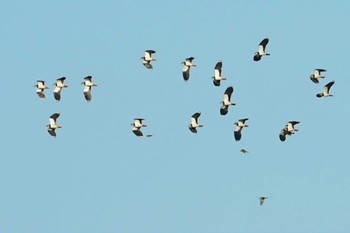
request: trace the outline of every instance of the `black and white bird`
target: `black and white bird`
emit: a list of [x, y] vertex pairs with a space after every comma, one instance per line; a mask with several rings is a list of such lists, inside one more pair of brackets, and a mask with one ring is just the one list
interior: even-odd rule
[[62, 126], [61, 126], [56, 123], [57, 118], [60, 116], [60, 113], [56, 113], [52, 114], [49, 118], [49, 124], [47, 126], [47, 130], [50, 135], [54, 137], [56, 137], [56, 132], [54, 131], [58, 128], [62, 128]]
[[37, 80], [37, 83], [33, 86], [37, 88], [36, 91], [36, 93], [41, 100], [45, 99], [44, 89], [45, 91], [45, 89], [49, 89], [49, 87], [45, 86], [45, 81], [39, 80]]
[[223, 65], [222, 61], [218, 61], [220, 62], [217, 62], [214, 68], [214, 76], [212, 77], [213, 81], [213, 84], [216, 86], [220, 86], [220, 82], [223, 80], [226, 80], [226, 78], [221, 76], [222, 70], [222, 65]]
[[324, 86], [324, 88], [322, 93], [318, 93], [316, 96], [320, 98], [321, 97], [326, 97], [333, 96], [333, 95], [329, 93], [330, 89], [333, 85], [335, 82], [336, 81], [332, 81], [330, 82]]
[[80, 83], [84, 85], [84, 91], [83, 89], [84, 96], [88, 103], [89, 102], [92, 100], [91, 90], [92, 86], [97, 86], [97, 84], [93, 83], [92, 80], [92, 76], [87, 76], [84, 78], [84, 82]]
[[64, 84], [64, 79], [65, 81], [66, 77], [62, 77], [58, 79], [57, 79], [55, 83], [53, 84], [55, 87], [54, 92], [53, 90], [54, 98], [55, 98], [57, 102], [59, 102], [61, 98], [61, 91], [63, 88], [67, 88], [69, 86], [66, 84]]
[[295, 125], [301, 123], [298, 121], [289, 121], [281, 131], [279, 135], [279, 137], [282, 142], [286, 140], [286, 136], [288, 135], [289, 136], [293, 134], [297, 131], [299, 130], [295, 128]]
[[319, 83], [318, 79], [321, 78], [325, 78], [325, 76], [323, 76], [322, 77], [321, 72], [326, 72], [326, 70], [324, 69], [315, 69], [313, 74], [310, 75], [310, 80], [315, 83], [317, 84]]
[[183, 78], [186, 81], [188, 81], [190, 77], [190, 68], [192, 67], [196, 67], [196, 65], [192, 63], [192, 62], [194, 58], [195, 57], [188, 57], [190, 58], [186, 58], [185, 61], [182, 62], [183, 66], [182, 72]]
[[142, 137], [143, 135], [142, 131], [141, 130], [142, 127], [147, 127], [147, 125], [143, 124], [143, 122], [142, 121], [146, 119], [140, 118], [134, 118], [134, 122], [131, 124], [132, 128], [132, 132], [138, 137]]
[[157, 52], [154, 50], [146, 50], [143, 57], [141, 57], [142, 63], [145, 67], [149, 69], [153, 69], [153, 66], [151, 65], [151, 61], [156, 61], [156, 59], [152, 57], [152, 53], [153, 54]]
[[203, 127], [203, 125], [199, 124], [198, 123], [198, 118], [199, 118], [201, 114], [200, 112], [197, 112], [193, 114], [191, 118], [191, 122], [188, 126], [189, 130], [193, 133], [197, 133], [197, 128], [199, 127]]
[[247, 150], [242, 148], [241, 150], [240, 148], [240, 152], [244, 154], [249, 153], [249, 151], [247, 151]]
[[264, 39], [260, 42], [260, 43], [258, 47], [258, 51], [255, 54], [253, 59], [255, 60], [253, 61], [258, 61], [260, 60], [262, 56], [269, 56], [270, 54], [265, 52], [266, 45], [268, 44], [269, 40], [270, 39], [266, 38]]
[[240, 140], [242, 136], [241, 132], [244, 127], [248, 127], [249, 126], [245, 124], [245, 120], [246, 121], [250, 118], [243, 118], [245, 119], [240, 119], [236, 122], [235, 123], [236, 126], [234, 130], [234, 137], [236, 141], [239, 141]]
[[222, 115], [226, 115], [228, 112], [228, 107], [232, 105], [236, 105], [235, 104], [234, 102], [231, 102], [231, 96], [233, 92], [233, 90], [234, 90], [232, 86], [229, 86], [225, 91], [223, 101], [220, 102], [221, 105], [220, 110], [220, 114]]
[[260, 198], [259, 196], [259, 201], [260, 205], [263, 205], [265, 200], [269, 198], [267, 197], [261, 196]]

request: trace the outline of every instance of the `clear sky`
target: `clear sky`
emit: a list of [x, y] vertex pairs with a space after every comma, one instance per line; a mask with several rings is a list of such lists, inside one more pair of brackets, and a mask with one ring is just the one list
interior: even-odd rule
[[[350, 112], [348, 90], [350, 86], [349, 58], [350, 50], [349, 43], [350, 1], [344, 1], [62, 1], [20, 1], [0, 1], [0, 75], [2, 83], [0, 94], [1, 113], [0, 198], [0, 232], [13, 233], [142, 233], [196, 233], [267, 232], [271, 233], [350, 232], [350, 155], [347, 148]], [[235, 88], [231, 99], [236, 103], [226, 116], [220, 116], [219, 110], [225, 89], [231, 85]], [[298, 132], [282, 143], [277, 137], [281, 129], [289, 120], [299, 121]], [[54, 80], [66, 75], [69, 88], [62, 90], [62, 102], [56, 103], [52, 94]], [[137, 138], [131, 131], [130, 125], [135, 117], [145, 118], [144, 134], [153, 134], [152, 138]], [[93, 101], [87, 104], [83, 96], [81, 83], [88, 74], [98, 86], [92, 89]], [[52, 138], [47, 132], [48, 117], [55, 112], [61, 112], [58, 122], [63, 128], [57, 130], [57, 138]], [[253, 56], [259, 43], [265, 37], [271, 39], [266, 49], [272, 55], [254, 63]], [[157, 50], [153, 70], [146, 69], [139, 60], [147, 48]], [[192, 56], [197, 67], [191, 69], [190, 81], [184, 82], [181, 74], [182, 60]], [[234, 122], [241, 118], [249, 118], [241, 140], [237, 143], [233, 137]], [[204, 126], [195, 135], [187, 129], [191, 115], [199, 110], [202, 114], [199, 120]], [[214, 75], [214, 66], [221, 59], [223, 63], [222, 74], [228, 78], [215, 88], [210, 78]], [[50, 86], [44, 101], [38, 100], [33, 85], [40, 79]], [[309, 78], [315, 68], [326, 68], [325, 79], [318, 84], [312, 83]], [[316, 94], [322, 91], [324, 85], [332, 80], [336, 81], [331, 90], [333, 97], [316, 99]], [[269, 196], [264, 205], [259, 205], [258, 196]], [[244, 155], [238, 151], [243, 147], [251, 152]]]

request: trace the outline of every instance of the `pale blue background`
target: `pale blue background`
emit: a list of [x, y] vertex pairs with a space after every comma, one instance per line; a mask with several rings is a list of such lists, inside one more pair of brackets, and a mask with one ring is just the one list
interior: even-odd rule
[[[350, 1], [39, 1], [0, 1], [0, 30], [1, 123], [0, 188], [0, 233], [49, 233], [53, 232], [92, 233], [99, 232], [134, 233], [143, 232], [162, 233], [297, 232], [350, 232], [350, 164], [348, 139], [350, 114], [348, 90], [350, 86], [349, 58], [350, 50], [349, 43]], [[227, 117], [219, 116], [219, 105], [225, 90], [231, 84], [235, 90], [231, 99], [238, 104], [230, 108]], [[279, 131], [288, 120], [299, 120], [298, 132], [283, 143], [278, 140]], [[130, 126], [134, 117], [144, 117], [148, 126], [142, 131], [154, 137], [138, 139], [132, 134]], [[83, 97], [81, 81], [89, 74], [99, 86], [93, 89], [93, 101], [88, 104]], [[61, 103], [54, 102], [51, 85], [60, 76], [66, 76], [69, 88], [62, 91]], [[49, 116], [55, 112], [62, 112], [58, 122], [64, 128], [57, 130], [58, 137], [54, 139], [45, 131]], [[181, 72], [183, 58], [194, 56], [198, 67], [192, 69], [189, 82], [183, 82]], [[213, 68], [218, 60], [223, 60], [223, 75], [228, 78], [219, 88], [212, 85]], [[257, 63], [252, 60], [258, 44], [265, 37], [271, 38], [266, 50], [272, 54]], [[241, 142], [235, 142], [233, 138], [234, 121], [248, 116], [250, 128], [244, 128]], [[156, 49], [154, 68], [151, 72], [141, 65], [140, 58], [146, 49]], [[200, 122], [204, 125], [195, 136], [187, 129], [192, 113], [202, 111]], [[46, 91], [47, 99], [40, 102], [33, 86], [38, 78], [45, 80], [51, 89]], [[317, 85], [308, 80], [314, 68], [327, 68], [326, 79]], [[331, 90], [335, 97], [319, 99], [314, 96], [332, 79], [335, 83]], [[270, 197], [263, 206], [259, 205], [258, 198], [261, 194]], [[244, 155], [238, 151], [242, 148], [249, 150], [250, 154]]]

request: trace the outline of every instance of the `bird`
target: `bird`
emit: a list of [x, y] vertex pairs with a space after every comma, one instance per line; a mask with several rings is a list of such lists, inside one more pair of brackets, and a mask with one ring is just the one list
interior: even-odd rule
[[92, 80], [92, 76], [87, 76], [84, 78], [84, 82], [80, 83], [84, 85], [84, 91], [83, 89], [84, 96], [88, 103], [89, 102], [90, 102], [92, 98], [91, 91], [92, 86], [97, 86], [97, 84], [93, 83]]
[[49, 87], [45, 86], [45, 81], [41, 80], [37, 80], [37, 83], [33, 86], [37, 88], [36, 91], [36, 93], [41, 100], [44, 100], [45, 98], [44, 90], [47, 89], [49, 89]]
[[188, 57], [190, 58], [186, 58], [182, 63], [184, 65], [182, 71], [183, 79], [186, 81], [188, 81], [190, 76], [190, 68], [192, 67], [196, 67], [196, 65], [192, 63], [192, 62], [194, 58], [195, 57]]
[[245, 119], [240, 119], [236, 122], [235, 123], [236, 126], [234, 130], [234, 137], [236, 141], [239, 141], [240, 140], [242, 135], [241, 136], [241, 132], [244, 127], [248, 127], [249, 126], [245, 124], [245, 120], [246, 121], [250, 118], [243, 118]]
[[142, 64], [148, 69], [153, 69], [153, 67], [150, 62], [152, 61], [156, 61], [156, 59], [152, 58], [152, 54], [156, 53], [156, 51], [154, 50], [146, 50], [143, 57], [141, 57], [142, 61]]
[[310, 80], [315, 83], [317, 84], [319, 83], [318, 78], [325, 78], [325, 76], [323, 76], [322, 77], [321, 72], [325, 72], [328, 70], [322, 69], [315, 69], [313, 74], [310, 75]]
[[57, 79], [55, 83], [53, 84], [55, 87], [54, 92], [53, 90], [54, 98], [55, 98], [57, 102], [59, 102], [61, 98], [61, 91], [63, 88], [67, 88], [69, 86], [66, 84], [64, 84], [64, 79], [65, 81], [66, 77], [62, 77], [58, 79]]
[[[132, 132], [138, 137], [142, 137], [143, 135], [142, 131], [141, 133], [141, 128], [143, 127], [147, 127], [147, 125], [143, 124], [143, 122], [142, 121], [146, 119], [140, 118], [134, 118], [134, 122], [131, 124], [132, 128]], [[150, 137], [148, 134], [147, 137]]]
[[333, 85], [335, 82], [336, 81], [332, 81], [330, 82], [324, 86], [324, 88], [322, 93], [318, 93], [316, 96], [320, 98], [321, 97], [326, 97], [333, 96], [333, 95], [329, 93], [330, 89]]
[[198, 112], [194, 113], [191, 117], [191, 122], [188, 126], [189, 130], [193, 133], [197, 133], [197, 128], [199, 127], [203, 127], [203, 125], [199, 124], [198, 123], [198, 118], [200, 117], [201, 113], [202, 112]]
[[280, 140], [283, 142], [286, 140], [286, 136], [289, 135], [289, 136], [293, 134], [297, 131], [299, 130], [295, 128], [295, 125], [301, 123], [298, 121], [289, 121], [281, 131], [279, 135]]
[[254, 55], [253, 59], [254, 61], [258, 61], [260, 60], [262, 56], [269, 56], [270, 54], [265, 52], [266, 45], [268, 44], [269, 40], [268, 38], [264, 38], [260, 43], [258, 47], [258, 51], [254, 53], [256, 54]]
[[222, 61], [218, 61], [220, 62], [217, 62], [214, 68], [214, 76], [212, 78], [213, 80], [213, 84], [216, 86], [220, 86], [220, 82], [223, 80], [226, 80], [226, 78], [221, 76], [222, 69], [222, 65], [223, 65]]
[[232, 88], [234, 87], [230, 86], [225, 90], [224, 97], [223, 101], [219, 102], [221, 103], [220, 112], [221, 115], [226, 115], [228, 112], [228, 107], [232, 105], [235, 105], [235, 103], [230, 100], [234, 89]]
[[47, 126], [47, 130], [49, 134], [53, 137], [56, 137], [56, 132], [54, 131], [58, 128], [62, 128], [62, 126], [58, 125], [56, 122], [57, 119], [60, 115], [60, 113], [56, 113], [52, 114], [49, 118], [49, 124]]
[[259, 198], [260, 205], [263, 205], [264, 201], [269, 198], [267, 197], [262, 196], [260, 197]]
[[242, 148], [241, 150], [240, 148], [240, 152], [245, 154], [250, 152], [248, 151], [247, 150]]

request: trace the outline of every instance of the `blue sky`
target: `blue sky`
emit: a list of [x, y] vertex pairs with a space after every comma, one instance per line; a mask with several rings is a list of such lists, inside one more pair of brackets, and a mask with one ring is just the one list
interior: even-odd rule
[[[223, 232], [343, 232], [349, 231], [350, 162], [346, 144], [350, 112], [348, 100], [349, 74], [347, 67], [349, 59], [348, 28], [350, 3], [345, 1], [175, 1], [70, 1], [1, 1], [0, 71], [3, 84], [0, 92], [2, 129], [0, 134], [2, 143], [0, 161], [0, 232], [23, 233], [71, 232], [75, 233], [116, 232], [130, 233], [145, 232], [173, 233], [186, 232], [200, 233]], [[225, 88], [232, 85], [235, 89], [231, 99], [236, 103], [223, 118], [218, 112]], [[290, 119], [300, 121], [297, 133], [283, 143], [277, 138], [281, 129]], [[131, 131], [130, 125], [135, 117], [143, 117], [148, 126], [143, 130], [145, 134], [153, 134], [153, 138], [136, 138]], [[92, 103], [85, 102], [80, 84], [88, 74], [99, 85], [93, 89]], [[61, 76], [66, 76], [69, 87], [62, 91], [62, 100], [58, 103], [54, 102], [51, 84]], [[46, 130], [49, 116], [55, 112], [62, 113], [57, 122], [64, 127], [57, 130], [57, 138], [50, 137]], [[256, 63], [252, 59], [259, 43], [265, 37], [271, 39], [266, 49], [271, 55]], [[223, 60], [222, 74], [228, 78], [220, 87], [214, 87], [211, 80], [217, 60]], [[247, 117], [250, 127], [243, 130], [242, 141], [236, 142], [233, 138], [234, 121]], [[181, 75], [182, 61], [189, 56], [195, 57], [190, 80], [184, 83]], [[195, 136], [187, 129], [191, 114], [201, 110], [200, 122], [204, 125]], [[142, 66], [140, 59], [146, 49], [156, 49], [153, 71]], [[51, 89], [46, 91], [46, 100], [40, 101], [33, 86], [38, 79], [45, 80]], [[308, 78], [315, 68], [327, 69], [326, 78], [316, 85]], [[331, 90], [335, 97], [317, 99], [315, 95], [322, 90], [325, 83], [336, 80]], [[263, 206], [259, 206], [258, 196], [270, 197]], [[250, 154], [244, 155], [238, 151], [242, 148], [249, 150]]]

